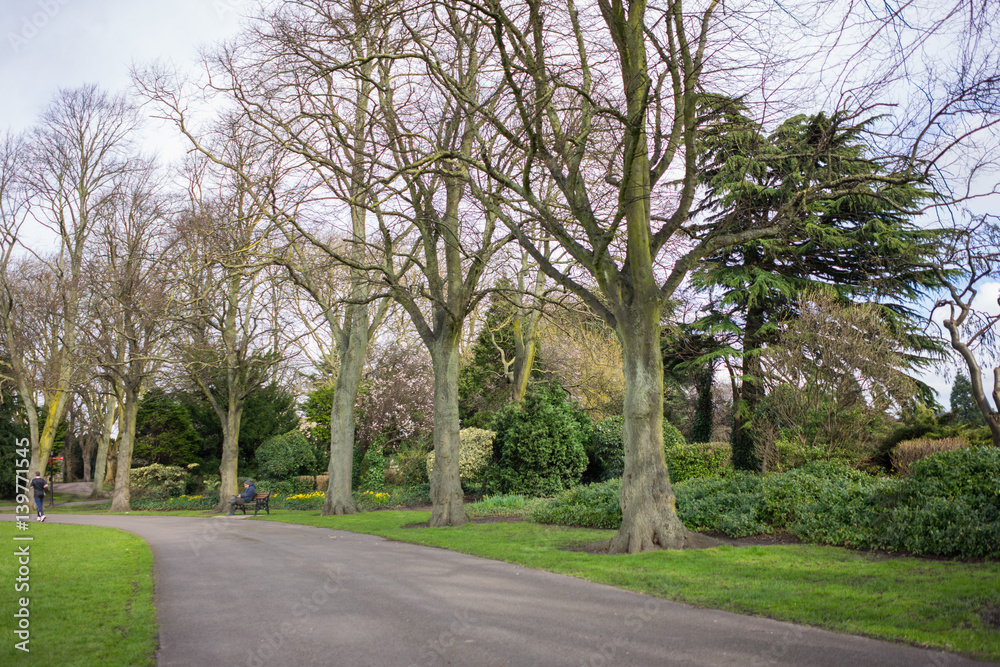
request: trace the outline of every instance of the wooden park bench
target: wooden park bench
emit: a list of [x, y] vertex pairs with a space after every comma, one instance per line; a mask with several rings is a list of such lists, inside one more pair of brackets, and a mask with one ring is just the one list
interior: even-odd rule
[[[271, 492], [260, 492], [256, 493], [252, 502], [252, 506], [254, 510], [254, 516], [257, 516], [258, 512], [262, 510], [266, 512], [269, 516], [269, 500]], [[247, 511], [251, 506], [251, 502], [247, 502], [242, 504], [236, 504], [234, 507], [233, 512], [242, 511], [245, 516]]]

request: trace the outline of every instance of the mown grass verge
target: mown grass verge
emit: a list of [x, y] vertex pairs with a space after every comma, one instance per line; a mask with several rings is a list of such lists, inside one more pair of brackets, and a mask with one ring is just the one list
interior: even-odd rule
[[1000, 660], [1000, 629], [990, 626], [1000, 614], [1000, 564], [993, 562], [964, 562], [874, 554], [835, 547], [807, 545], [720, 547], [705, 550], [671, 551], [612, 556], [577, 551], [578, 546], [610, 538], [614, 531], [548, 526], [525, 522], [469, 524], [459, 528], [434, 528], [413, 526], [429, 520], [429, 511], [380, 511], [340, 517], [324, 517], [315, 512], [280, 512], [265, 519], [373, 534], [400, 541], [438, 547], [582, 578], [679, 602], [788, 621], [840, 632], [945, 649], [988, 660]]
[[[100, 527], [35, 523], [32, 516], [28, 531], [18, 531], [13, 521], [0, 521], [0, 537], [5, 545], [4, 554], [0, 560], [0, 579], [7, 593], [0, 597], [0, 614], [4, 619], [4, 640], [0, 648], [0, 665], [51, 665], [87, 667], [98, 664], [111, 667], [153, 665], [157, 641], [157, 624], [153, 604], [152, 555], [148, 546], [141, 538], [121, 530]], [[30, 652], [26, 653], [14, 647], [21, 640], [13, 634], [15, 614], [21, 607], [19, 598], [28, 598]], [[19, 575], [19, 562], [14, 550], [29, 544], [29, 574]], [[19, 576], [28, 584], [29, 590], [15, 591]], [[31, 541], [14, 541], [15, 535], [32, 537]]]

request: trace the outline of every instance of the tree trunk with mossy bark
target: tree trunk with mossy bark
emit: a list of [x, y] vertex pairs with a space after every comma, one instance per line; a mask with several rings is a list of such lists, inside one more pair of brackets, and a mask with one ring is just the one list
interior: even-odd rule
[[431, 481], [431, 497], [433, 508], [429, 525], [433, 527], [463, 525], [469, 521], [464, 508], [464, 494], [461, 484], [459, 468], [460, 438], [458, 398], [459, 343], [460, 331], [448, 329], [445, 334], [439, 337], [430, 347], [434, 372], [434, 464]]
[[329, 480], [321, 515], [341, 515], [357, 513], [358, 509], [352, 494], [352, 477], [355, 436], [354, 408], [361, 379], [368, 343], [367, 305], [350, 305], [346, 318], [351, 330], [345, 333], [346, 345], [340, 345], [340, 365], [334, 389], [330, 428], [331, 436], [328, 472]]
[[121, 440], [118, 448], [114, 490], [111, 503], [110, 512], [125, 512], [130, 511], [130, 474], [135, 435], [135, 427], [139, 405], [138, 389], [134, 388], [125, 388], [124, 393], [124, 405], [122, 409], [121, 432]]
[[676, 503], [664, 457], [663, 436], [663, 383], [662, 360], [659, 341], [661, 308], [656, 295], [636, 304], [619, 320], [618, 333], [622, 341], [626, 382], [624, 405], [623, 441], [625, 448], [624, 467], [620, 497], [623, 518], [621, 526], [609, 544], [609, 553], [633, 553], [657, 549], [671, 549], [709, 545], [713, 541], [686, 528], [677, 515]]

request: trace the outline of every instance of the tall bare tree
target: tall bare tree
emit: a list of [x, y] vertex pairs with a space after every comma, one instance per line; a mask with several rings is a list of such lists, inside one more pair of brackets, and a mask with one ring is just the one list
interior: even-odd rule
[[[943, 324], [950, 345], [958, 354], [969, 372], [973, 398], [989, 428], [994, 446], [1000, 446], [1000, 350], [997, 345], [1000, 320], [1000, 299], [995, 303], [990, 299], [987, 306], [980, 293], [989, 281], [994, 279], [1000, 266], [1000, 225], [996, 216], [978, 216], [967, 233], [956, 235], [953, 245], [941, 264], [936, 269], [945, 286], [945, 294], [935, 303], [934, 312], [944, 312]], [[992, 376], [992, 385], [987, 393], [988, 384], [984, 379], [984, 370]]]
[[143, 168], [137, 168], [120, 185], [96, 234], [95, 253], [88, 272], [93, 283], [93, 316], [97, 324], [90, 329], [93, 364], [116, 391], [121, 410], [115, 481], [111, 512], [127, 511], [130, 507], [130, 474], [139, 405], [144, 389], [163, 361], [165, 341], [171, 330], [168, 319], [171, 303], [166, 273], [169, 256], [164, 230], [168, 215], [152, 164], [147, 163]]
[[[273, 269], [260, 255], [258, 247], [267, 236], [266, 224], [254, 197], [225, 173], [215, 181], [204, 160], [195, 159], [190, 173], [188, 208], [181, 215], [174, 232], [179, 256], [172, 279], [172, 293], [179, 306], [178, 321], [184, 336], [179, 337], [178, 354], [192, 381], [201, 391], [219, 419], [223, 435], [220, 475], [221, 481], [218, 512], [228, 509], [228, 496], [237, 489], [239, 438], [246, 396], [273, 377], [275, 367], [283, 361], [286, 341], [282, 335], [281, 304], [274, 302]], [[230, 149], [240, 155], [246, 147], [233, 144]]]
[[46, 264], [59, 293], [58, 342], [50, 360], [52, 375], [44, 387], [35, 387], [22, 398], [37, 409], [37, 395], [43, 398], [45, 411], [44, 426], [32, 444], [32, 468], [42, 469], [48, 463], [57, 428], [65, 413], [71, 396], [80, 358], [77, 351], [84, 297], [84, 267], [87, 244], [119, 184], [134, 168], [133, 132], [140, 122], [135, 107], [123, 96], [109, 94], [93, 86], [60, 91], [44, 112], [26, 140], [23, 168], [17, 177], [27, 197], [30, 219], [42, 232], [37, 238], [45, 238], [46, 231], [54, 239], [58, 249], [52, 259], [40, 253], [34, 253], [38, 260]]

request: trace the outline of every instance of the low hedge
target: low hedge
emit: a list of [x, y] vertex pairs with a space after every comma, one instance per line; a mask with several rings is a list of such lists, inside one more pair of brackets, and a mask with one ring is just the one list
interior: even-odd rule
[[[842, 463], [817, 462], [787, 472], [765, 474], [735, 473], [723, 478], [692, 479], [675, 485], [678, 515], [690, 529], [717, 531], [735, 537], [786, 531], [806, 541], [867, 549], [878, 549], [951, 557], [1000, 558], [1000, 449], [979, 447], [938, 453], [912, 464], [913, 475], [899, 478], [877, 477], [851, 469]], [[537, 522], [616, 529], [622, 520], [618, 500], [621, 480], [611, 480], [562, 493], [529, 515]]]

